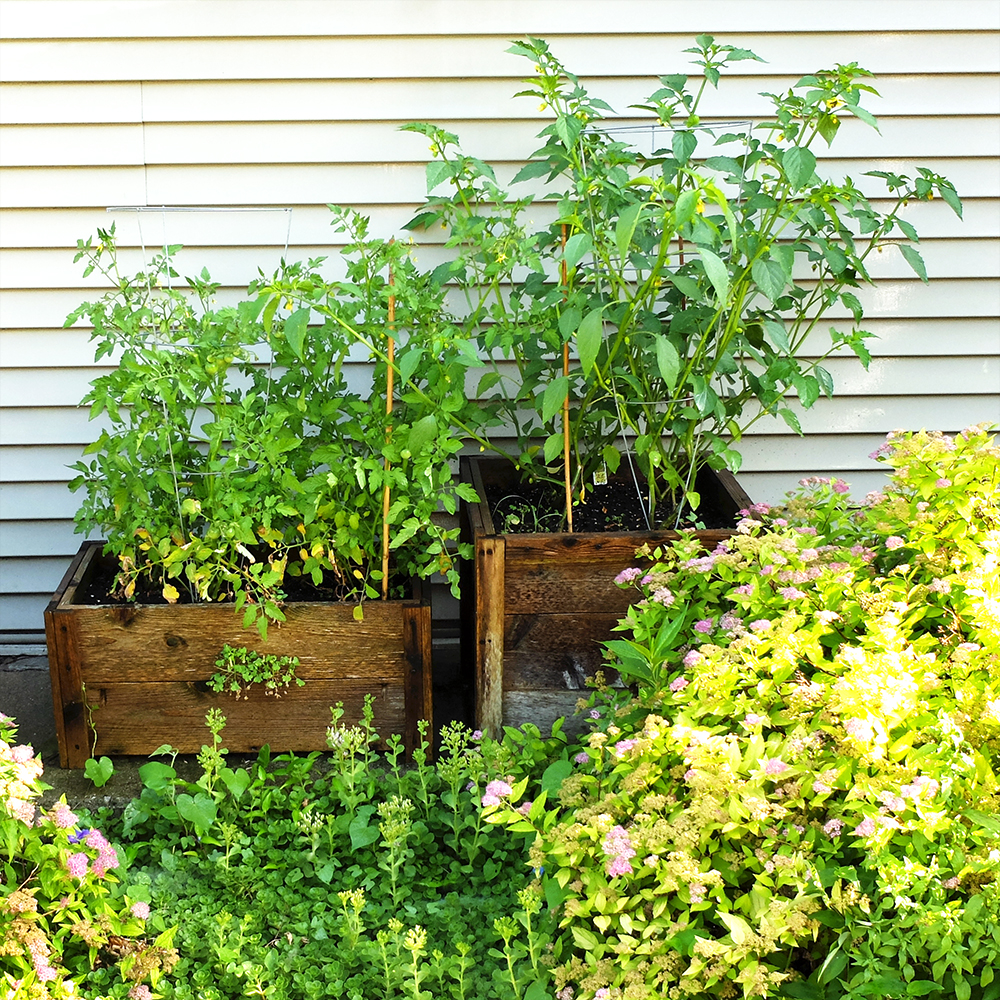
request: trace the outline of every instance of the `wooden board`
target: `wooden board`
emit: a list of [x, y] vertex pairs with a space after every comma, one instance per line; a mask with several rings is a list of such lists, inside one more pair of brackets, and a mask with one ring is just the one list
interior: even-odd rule
[[[635, 550], [646, 543], [653, 547], [677, 538], [673, 531], [610, 533], [543, 533], [503, 534], [496, 530], [488, 504], [484, 501], [463, 506], [463, 540], [473, 543], [476, 561], [471, 576], [476, 616], [464, 618], [463, 661], [475, 677], [477, 726], [496, 734], [504, 726], [531, 722], [547, 733], [556, 717], [567, 716], [567, 732], [580, 730], [584, 720], [571, 718], [579, 699], [590, 697], [587, 680], [603, 669], [610, 684], [618, 681], [615, 672], [605, 667], [602, 644], [617, 635], [613, 630], [637, 595], [634, 589], [622, 590], [613, 581], [618, 572], [635, 563]], [[704, 471], [696, 487], [724, 515], [733, 519], [753, 502], [730, 473]], [[463, 476], [484, 499], [487, 483], [514, 489], [516, 472], [505, 459], [463, 458]], [[730, 528], [696, 532], [703, 545], [710, 550], [733, 533]]]
[[[95, 728], [100, 753], [146, 754], [166, 742], [186, 752], [198, 750], [206, 738], [204, 713], [216, 706], [230, 719], [223, 743], [232, 750], [250, 750], [268, 742], [275, 751], [323, 749], [332, 705], [344, 701], [344, 725], [359, 722], [365, 693], [376, 696], [376, 724], [383, 738], [399, 732], [410, 751], [417, 744], [419, 719], [432, 719], [431, 632], [429, 600], [366, 602], [363, 621], [353, 619], [354, 604], [309, 602], [286, 604], [286, 622], [269, 628], [266, 642], [253, 630], [244, 630], [231, 605], [84, 605], [75, 601], [100, 557], [103, 542], [84, 543], [44, 614], [61, 766], [82, 767], [91, 753]], [[290, 688], [278, 699], [256, 688], [244, 702], [208, 690], [206, 680], [217, 670], [215, 663], [224, 644], [299, 659], [297, 673], [307, 684]]]

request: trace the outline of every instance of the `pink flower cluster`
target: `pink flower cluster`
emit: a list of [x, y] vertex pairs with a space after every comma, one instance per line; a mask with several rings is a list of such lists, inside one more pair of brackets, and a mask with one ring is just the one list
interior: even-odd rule
[[634, 857], [636, 853], [628, 833], [622, 826], [616, 825], [606, 835], [603, 842], [603, 850], [609, 858], [606, 864], [606, 872], [609, 877], [615, 877], [632, 873], [633, 869], [630, 859]]
[[511, 795], [513, 791], [512, 786], [505, 781], [499, 780], [493, 780], [487, 784], [484, 795], [482, 797], [482, 806], [486, 807], [499, 805], [502, 799]]
[[620, 586], [628, 585], [633, 583], [643, 575], [643, 571], [639, 568], [635, 567], [629, 567], [624, 569], [614, 578], [614, 582]]

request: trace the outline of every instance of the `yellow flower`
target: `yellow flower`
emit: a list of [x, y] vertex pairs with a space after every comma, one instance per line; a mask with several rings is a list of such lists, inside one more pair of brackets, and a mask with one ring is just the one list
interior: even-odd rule
[[705, 204], [703, 200], [699, 198], [696, 206], [696, 210], [697, 214], [704, 214], [705, 208]]

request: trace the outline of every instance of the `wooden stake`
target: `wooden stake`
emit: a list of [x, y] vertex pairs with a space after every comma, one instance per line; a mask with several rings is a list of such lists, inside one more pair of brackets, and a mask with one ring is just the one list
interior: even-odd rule
[[[395, 340], [393, 335], [395, 318], [395, 295], [390, 293], [388, 301], [388, 323], [389, 327], [386, 399], [386, 415], [391, 415], [393, 408]], [[389, 572], [389, 528], [390, 486], [386, 477], [383, 494], [382, 569], [382, 600], [388, 600]], [[394, 274], [390, 264], [388, 281], [390, 288], [394, 285]], [[391, 435], [391, 427], [387, 425], [386, 438], [388, 443]], [[385, 471], [387, 476], [390, 465], [388, 457], [385, 461]]]
[[[563, 405], [563, 446], [565, 497], [568, 532], [573, 533], [573, 517], [570, 466], [569, 392], [568, 385]], [[561, 278], [563, 289], [563, 303], [567, 298], [567, 287], [568, 279], [566, 262], [563, 258], [561, 265]], [[563, 346], [563, 375], [569, 377], [569, 346], [568, 341]], [[563, 251], [567, 240], [567, 230], [564, 223], [561, 230]]]

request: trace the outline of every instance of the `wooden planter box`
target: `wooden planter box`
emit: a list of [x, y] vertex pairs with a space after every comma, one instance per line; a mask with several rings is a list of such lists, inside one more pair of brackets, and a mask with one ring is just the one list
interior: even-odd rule
[[[431, 624], [429, 600], [366, 601], [363, 622], [353, 620], [354, 604], [290, 602], [284, 606], [287, 622], [270, 626], [266, 643], [226, 604], [152, 605], [88, 605], [76, 603], [76, 595], [102, 557], [103, 542], [87, 542], [77, 554], [45, 612], [49, 664], [61, 766], [81, 769], [92, 754], [145, 755], [167, 742], [184, 753], [197, 752], [210, 736], [203, 719], [210, 708], [219, 708], [228, 719], [221, 740], [233, 752], [254, 752], [266, 743], [276, 751], [324, 750], [331, 706], [344, 702], [344, 724], [360, 721], [365, 694], [375, 695], [375, 724], [383, 738], [398, 731], [410, 750], [417, 742], [417, 720], [431, 718]], [[224, 644], [299, 658], [298, 676], [306, 682], [301, 688], [293, 684], [278, 698], [267, 696], [255, 685], [247, 701], [208, 690], [206, 683]]]
[[[635, 549], [647, 542], [653, 545], [678, 537], [674, 531], [611, 533], [543, 533], [503, 534], [496, 531], [487, 501], [463, 506], [463, 540], [473, 544], [475, 555], [463, 581], [462, 659], [475, 680], [477, 727], [498, 735], [502, 726], [535, 723], [545, 734], [556, 719], [565, 715], [569, 732], [578, 699], [589, 696], [585, 681], [603, 667], [602, 643], [614, 637], [612, 630], [636, 595], [615, 585], [614, 576], [635, 561]], [[730, 517], [753, 503], [730, 473], [705, 469], [695, 487]], [[485, 498], [485, 486], [492, 482], [516, 489], [516, 472], [505, 458], [463, 458], [463, 477]], [[732, 529], [698, 531], [708, 549], [733, 534]]]

